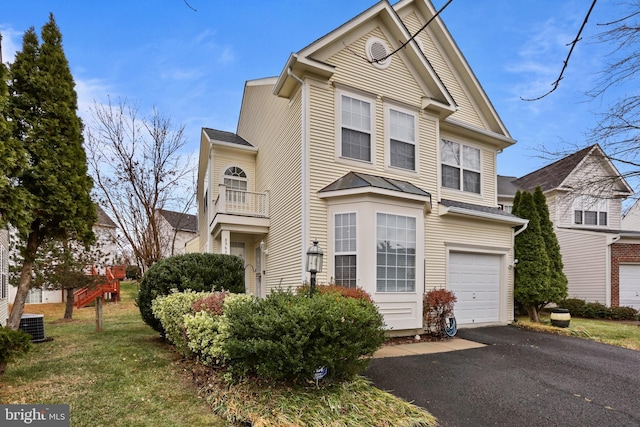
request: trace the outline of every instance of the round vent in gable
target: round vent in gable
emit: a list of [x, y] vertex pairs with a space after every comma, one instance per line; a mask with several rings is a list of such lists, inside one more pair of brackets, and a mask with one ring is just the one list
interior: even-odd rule
[[388, 48], [386, 43], [382, 40], [378, 38], [370, 38], [367, 42], [365, 47], [366, 51], [367, 57], [374, 65], [380, 68], [384, 68], [388, 67], [391, 61], [391, 57], [388, 56], [390, 52]]

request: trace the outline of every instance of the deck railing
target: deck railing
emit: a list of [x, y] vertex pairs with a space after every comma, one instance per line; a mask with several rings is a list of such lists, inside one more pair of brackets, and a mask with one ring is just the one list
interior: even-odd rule
[[267, 218], [269, 217], [269, 200], [268, 193], [260, 193], [229, 189], [224, 185], [220, 185], [218, 197], [215, 202], [215, 213], [229, 214]]

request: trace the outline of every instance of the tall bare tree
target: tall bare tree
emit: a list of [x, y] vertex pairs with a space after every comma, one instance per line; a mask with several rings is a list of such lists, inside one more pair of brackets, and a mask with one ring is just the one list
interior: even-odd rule
[[[606, 61], [593, 88], [589, 94], [594, 98], [606, 100], [609, 106], [605, 111], [598, 113], [596, 124], [589, 132], [589, 143], [599, 143], [612, 161], [616, 162], [623, 167], [621, 173], [636, 189], [640, 181], [640, 93], [637, 89], [640, 75], [640, 1], [634, 0], [617, 3], [620, 19], [605, 23], [599, 24], [604, 30], [597, 35], [597, 41], [610, 46]], [[623, 96], [614, 95], [622, 92]]]
[[86, 142], [90, 169], [95, 181], [99, 202], [110, 214], [118, 226], [121, 233], [120, 246], [131, 250], [138, 265], [144, 270], [162, 257], [165, 241], [158, 226], [157, 211], [169, 205], [184, 206], [189, 201], [188, 192], [183, 189], [188, 186], [191, 168], [183, 150], [185, 144], [184, 127], [175, 127], [171, 120], [154, 109], [151, 118], [139, 118], [137, 107], [125, 99], [113, 105], [110, 99], [107, 104], [94, 103], [92, 110], [93, 123], [86, 128]]

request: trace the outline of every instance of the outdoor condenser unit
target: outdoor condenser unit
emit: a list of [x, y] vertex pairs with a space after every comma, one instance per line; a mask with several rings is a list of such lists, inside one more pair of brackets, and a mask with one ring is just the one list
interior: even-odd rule
[[44, 322], [44, 314], [23, 314], [20, 322], [19, 329], [31, 335], [32, 339], [31, 341], [34, 342], [45, 341]]

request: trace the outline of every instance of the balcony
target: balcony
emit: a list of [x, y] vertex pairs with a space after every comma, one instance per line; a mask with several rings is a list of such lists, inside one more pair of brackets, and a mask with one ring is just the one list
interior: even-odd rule
[[263, 234], [268, 232], [269, 224], [269, 193], [259, 193], [237, 190], [233, 190], [224, 185], [219, 185], [219, 193], [213, 207], [213, 219], [210, 224], [210, 230], [214, 237], [218, 235], [223, 229], [236, 232], [241, 232], [251, 234]]

